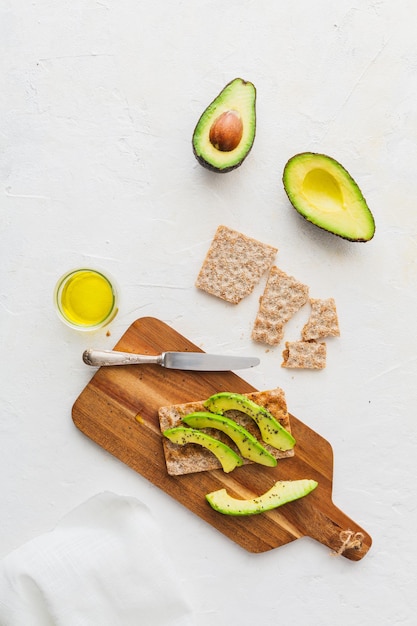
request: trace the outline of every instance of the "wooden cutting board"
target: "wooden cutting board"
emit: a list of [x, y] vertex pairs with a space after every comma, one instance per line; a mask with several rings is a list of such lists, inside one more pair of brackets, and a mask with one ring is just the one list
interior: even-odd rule
[[[333, 453], [329, 443], [291, 414], [292, 431], [297, 441], [294, 457], [279, 461], [276, 468], [267, 468], [254, 464], [238, 468], [226, 475], [221, 469], [182, 476], [167, 475], [158, 418], [158, 410], [161, 406], [205, 399], [214, 393], [224, 391], [243, 393], [256, 390], [233, 372], [201, 373], [169, 370], [156, 365], [100, 367], [74, 403], [72, 417], [75, 424], [84, 434], [248, 551], [258, 553], [281, 546], [303, 536], [311, 537], [348, 559], [359, 560], [366, 554], [372, 543], [371, 537], [332, 503]], [[225, 487], [231, 495], [244, 498], [253, 497], [267, 491], [276, 480], [292, 480], [311, 477], [319, 482], [318, 487], [308, 496], [267, 513], [246, 517], [229, 517], [213, 511], [204, 498], [206, 493]], [[146, 354], [158, 354], [164, 351], [202, 351], [166, 324], [154, 318], [140, 318], [133, 323], [115, 346], [116, 350]]]

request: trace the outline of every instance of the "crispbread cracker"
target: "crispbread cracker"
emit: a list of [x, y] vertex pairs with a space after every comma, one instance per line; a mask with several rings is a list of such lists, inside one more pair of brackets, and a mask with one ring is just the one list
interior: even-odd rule
[[278, 248], [263, 243], [220, 224], [216, 232], [196, 280], [196, 287], [231, 303], [236, 304], [251, 293], [262, 276], [271, 266], [274, 261]]
[[[178, 445], [163, 437], [163, 444], [168, 474], [173, 475], [178, 475], [222, 468], [221, 465], [215, 456], [208, 450], [196, 444]], [[243, 394], [254, 402], [268, 410], [281, 424], [285, 429], [291, 432], [289, 416], [284, 391], [279, 388], [271, 390], [254, 392]], [[159, 411], [159, 418], [161, 431], [181, 425], [185, 425], [180, 421], [184, 416], [197, 411], [207, 411], [203, 404], [204, 400], [184, 404], [161, 407]], [[282, 451], [276, 449], [262, 441], [259, 430], [254, 420], [240, 411], [228, 411], [226, 415], [245, 428], [260, 441], [265, 448], [277, 459], [290, 457], [294, 456], [294, 450]], [[212, 428], [204, 428], [203, 431], [224, 442], [239, 454], [238, 448], [223, 432]], [[243, 459], [244, 464], [249, 464], [253, 461]]]
[[314, 339], [318, 339], [331, 336], [339, 336], [340, 332], [339, 327], [335, 301], [333, 298], [323, 299], [318, 299], [310, 298], [311, 312], [309, 319], [303, 328], [301, 334], [303, 340], [308, 341]]
[[270, 270], [264, 292], [260, 299], [259, 309], [255, 320], [252, 332], [252, 339], [258, 342], [265, 343], [271, 345], [276, 345], [280, 343], [284, 334], [284, 326], [297, 311], [308, 301], [309, 287], [299, 282], [293, 277], [288, 275], [276, 266], [272, 266]]
[[295, 341], [293, 342], [286, 342], [286, 348], [283, 352], [283, 358], [282, 367], [301, 369], [323, 369], [326, 365], [326, 344], [313, 341]]

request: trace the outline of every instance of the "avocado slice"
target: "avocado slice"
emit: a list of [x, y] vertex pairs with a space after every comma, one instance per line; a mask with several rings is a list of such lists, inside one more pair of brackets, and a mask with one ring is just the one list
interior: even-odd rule
[[253, 84], [240, 78], [236, 78], [227, 84], [219, 94], [205, 110], [199, 119], [193, 133], [192, 143], [194, 154], [201, 165], [212, 171], [220, 173], [226, 173], [240, 166], [248, 154], [254, 142], [256, 127], [256, 90]]
[[318, 484], [315, 480], [307, 479], [302, 479], [291, 481], [277, 481], [274, 486], [262, 495], [252, 499], [243, 500], [234, 498], [227, 493], [226, 489], [221, 489], [210, 493], [206, 495], [206, 499], [212, 508], [220, 513], [228, 515], [241, 516], [257, 514], [276, 508], [290, 502], [301, 498], [307, 495], [316, 488]]
[[195, 428], [213, 428], [221, 431], [227, 435], [236, 445], [241, 455], [245, 458], [262, 465], [273, 467], [277, 465], [277, 461], [275, 457], [267, 451], [251, 433], [234, 421], [224, 416], [206, 412], [194, 412], [183, 417], [182, 421], [189, 426]]
[[253, 419], [257, 424], [260, 430], [261, 436], [264, 441], [273, 447], [280, 450], [288, 450], [293, 448], [295, 444], [295, 439], [267, 410], [241, 394], [225, 392], [220, 392], [210, 397], [203, 403], [206, 409], [214, 413], [218, 413], [222, 415], [225, 411], [234, 410], [241, 411]]
[[319, 227], [340, 237], [353, 242], [367, 242], [373, 238], [375, 231], [375, 221], [362, 193], [357, 184], [344, 167], [333, 158], [323, 154], [305, 152], [296, 155], [289, 159], [284, 168], [283, 175], [283, 185], [289, 199], [294, 208], [307, 220]]
[[215, 455], [221, 464], [224, 472], [228, 473], [237, 467], [243, 465], [243, 461], [234, 450], [219, 440], [206, 434], [206, 433], [191, 428], [178, 426], [164, 431], [162, 434], [175, 444], [184, 445], [191, 443], [200, 445], [206, 448]]

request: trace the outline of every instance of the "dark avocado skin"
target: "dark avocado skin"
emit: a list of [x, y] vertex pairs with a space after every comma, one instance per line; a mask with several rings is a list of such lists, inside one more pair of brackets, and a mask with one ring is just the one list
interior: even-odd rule
[[327, 233], [328, 235], [335, 236], [345, 241], [356, 243], [365, 243], [371, 241], [371, 239], [351, 238], [344, 236], [339, 233], [332, 232], [325, 228], [321, 226], [316, 222], [313, 221], [300, 213], [293, 205], [287, 193], [288, 198], [290, 202], [291, 206], [298, 215], [302, 219], [315, 227], [320, 229], [323, 232]]
[[[240, 167], [247, 157], [253, 146], [256, 135], [256, 122], [254, 125], [254, 130], [252, 142], [250, 146], [239, 161], [232, 165], [220, 168], [205, 160], [203, 155], [197, 153], [194, 143], [194, 132], [193, 134], [192, 145], [193, 153], [199, 164], [208, 170], [215, 173], [227, 173]], [[250, 81], [246, 81], [240, 78], [237, 78], [230, 81], [225, 86], [212, 102], [208, 105], [199, 118], [194, 130], [195, 131], [198, 127], [208, 108], [212, 106], [219, 98], [224, 91], [234, 82], [240, 80], [242, 84], [246, 84]], [[256, 100], [256, 89], [253, 87], [255, 91], [255, 102]]]
[[193, 149], [194, 155], [198, 162], [204, 167], [211, 172], [216, 172], [216, 174], [225, 174], [234, 170], [241, 166], [244, 160], [245, 160], [252, 148], [252, 145], [249, 149], [243, 159], [234, 165], [232, 165], [229, 167], [224, 167], [221, 169], [218, 168], [204, 160], [203, 157], [197, 154], [193, 144]]
[[240, 162], [237, 164], [233, 166], [220, 169], [215, 167], [211, 164], [204, 160], [203, 156], [198, 155], [195, 149], [194, 144], [193, 146], [193, 151], [194, 155], [201, 166], [212, 172], [219, 173], [226, 173], [231, 171], [235, 169], [240, 166], [244, 159]]
[[302, 218], [307, 222], [318, 228], [322, 231], [325, 232], [330, 235], [335, 236], [345, 241], [356, 243], [365, 243], [371, 241], [371, 239], [351, 238], [342, 235], [338, 233], [334, 233], [314, 222], [301, 214], [297, 211], [297, 212], [301, 218]]
[[[212, 172], [219, 173], [226, 173], [236, 169], [241, 166], [244, 161], [249, 154], [252, 148], [252, 145], [248, 150], [245, 155], [239, 162], [232, 166], [223, 168], [217, 168], [212, 165], [206, 161], [202, 156], [197, 154], [195, 148], [194, 143], [192, 146], [194, 155], [199, 163], [208, 170]], [[254, 140], [255, 140], [256, 132], [255, 130]]]

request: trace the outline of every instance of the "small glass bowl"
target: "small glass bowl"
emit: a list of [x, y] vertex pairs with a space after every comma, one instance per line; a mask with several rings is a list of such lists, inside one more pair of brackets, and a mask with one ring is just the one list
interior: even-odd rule
[[99, 329], [110, 323], [118, 313], [118, 295], [114, 280], [110, 278], [99, 270], [90, 268], [78, 268], [65, 273], [58, 281], [55, 287], [53, 297], [55, 308], [59, 318], [68, 326], [79, 331], [91, 331]]

